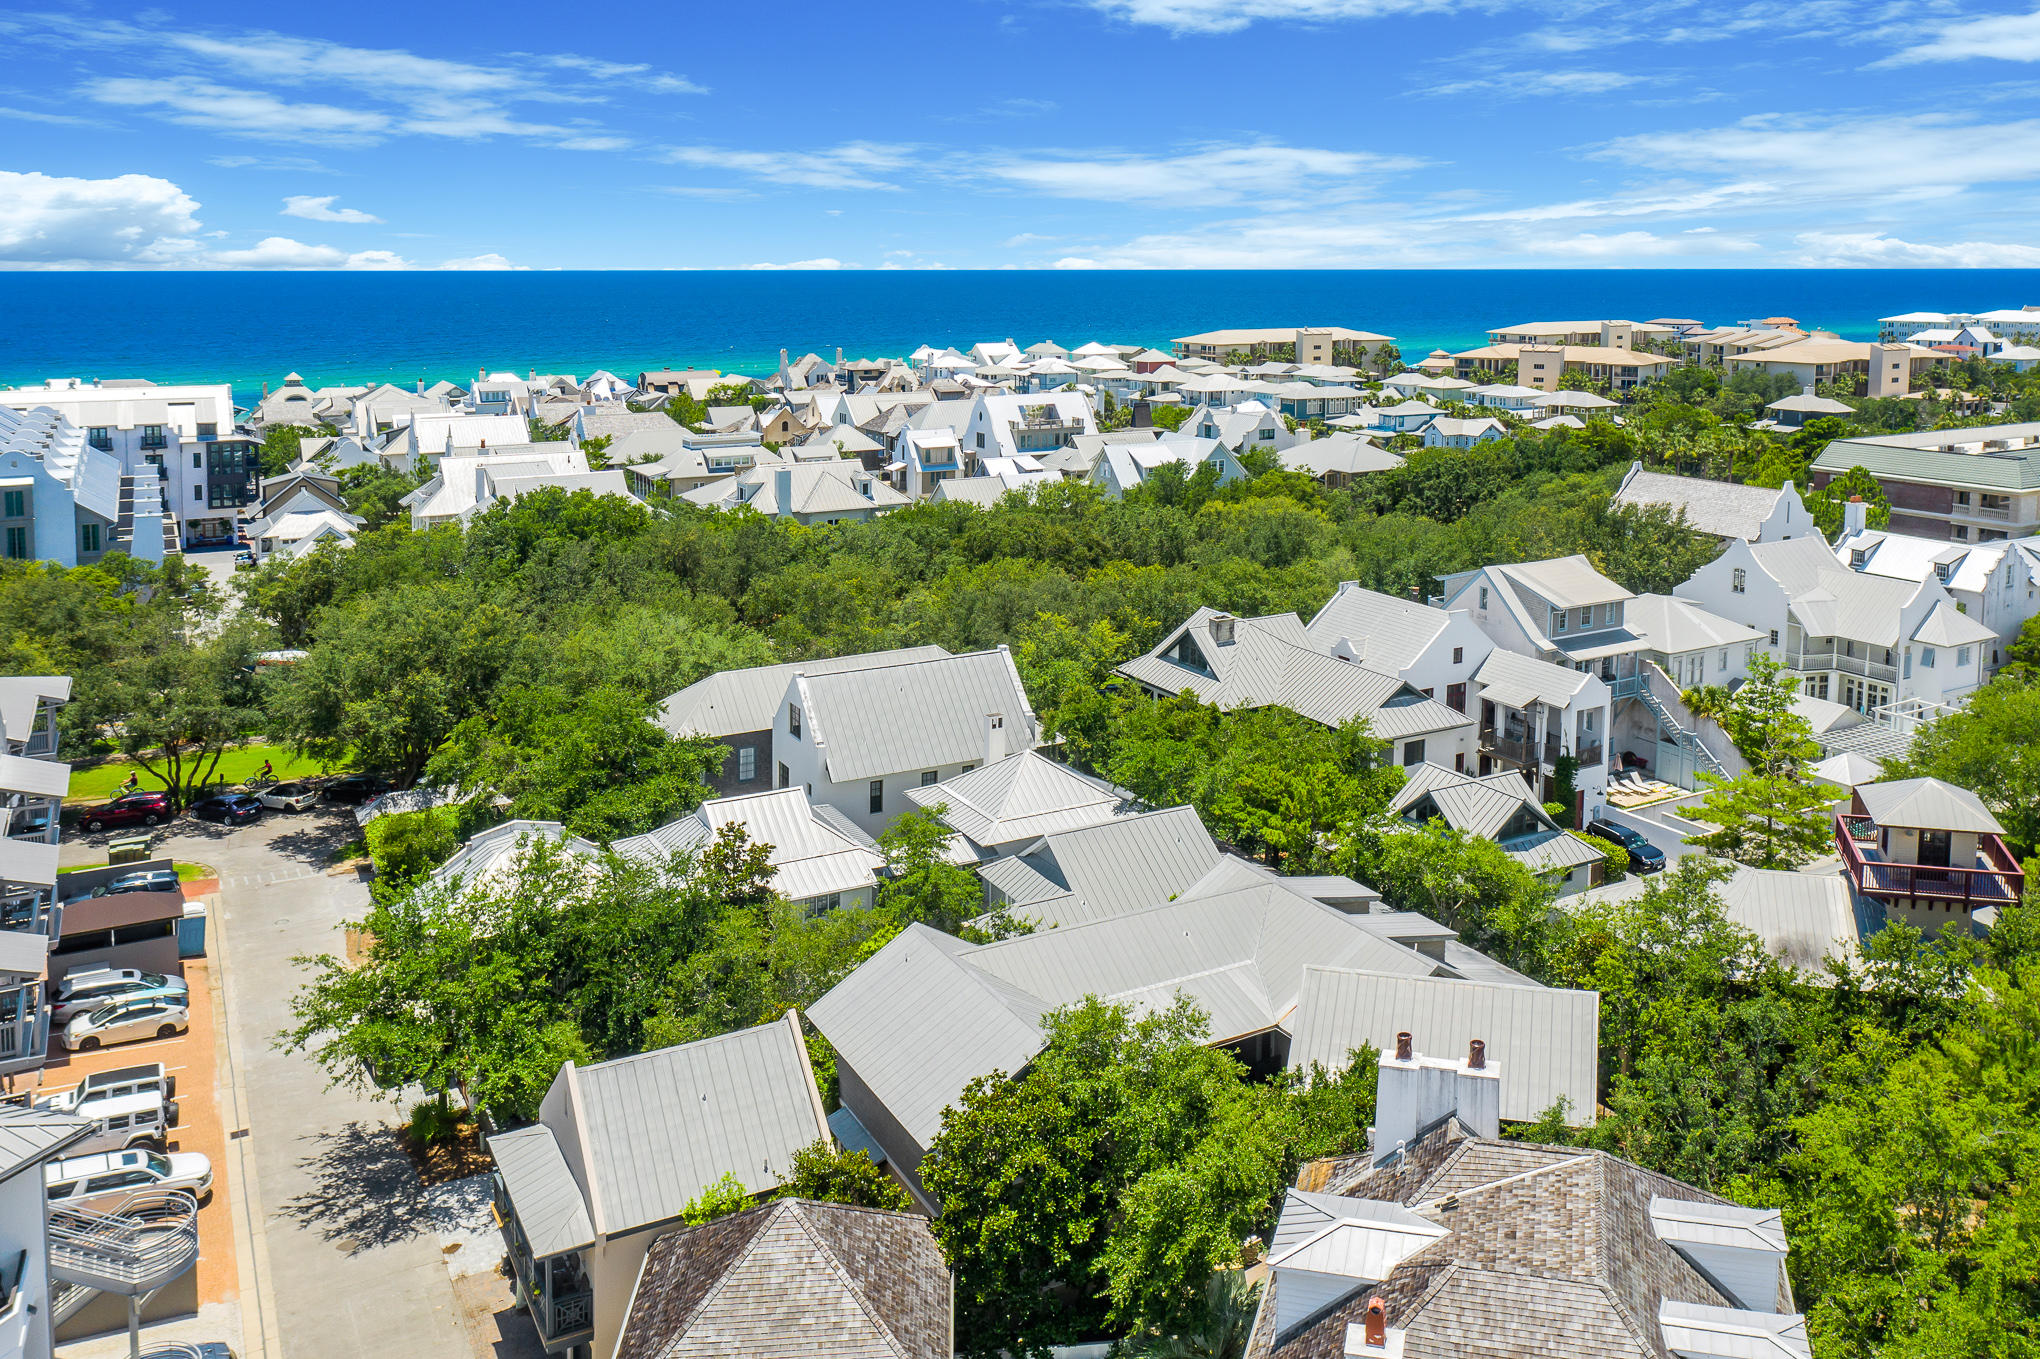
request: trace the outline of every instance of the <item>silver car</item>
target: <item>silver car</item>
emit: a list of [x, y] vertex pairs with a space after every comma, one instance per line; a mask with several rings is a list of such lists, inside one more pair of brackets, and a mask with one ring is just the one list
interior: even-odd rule
[[51, 1206], [102, 1210], [116, 1206], [125, 1195], [147, 1189], [184, 1190], [201, 1199], [210, 1191], [213, 1176], [209, 1160], [203, 1153], [166, 1153], [135, 1149], [68, 1158], [48, 1163], [45, 1168], [46, 1195]]
[[187, 1004], [188, 984], [183, 978], [135, 969], [96, 969], [89, 972], [73, 973], [59, 983], [53, 1006], [53, 1022], [62, 1026], [76, 1016], [121, 1001], [160, 998], [180, 1006]]
[[166, 997], [116, 1001], [72, 1018], [63, 1028], [60, 1038], [65, 1048], [76, 1051], [89, 1051], [106, 1044], [155, 1038], [167, 1038], [188, 1029], [188, 1013], [184, 1002]]

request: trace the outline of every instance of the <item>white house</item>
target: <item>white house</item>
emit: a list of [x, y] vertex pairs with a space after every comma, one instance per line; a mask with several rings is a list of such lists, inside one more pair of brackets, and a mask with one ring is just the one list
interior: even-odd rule
[[981, 392], [975, 397], [960, 429], [962, 450], [966, 458], [1008, 457], [1045, 452], [1070, 445], [1077, 435], [1099, 432], [1089, 401], [1079, 392], [1055, 391], [1024, 395], [1001, 392]]
[[1516, 862], [1549, 885], [1561, 897], [1589, 889], [1601, 881], [1604, 861], [1600, 850], [1558, 824], [1541, 806], [1537, 792], [1521, 773], [1507, 770], [1480, 777], [1429, 763], [1407, 770], [1407, 780], [1390, 801], [1390, 812], [1407, 823], [1420, 826], [1436, 820], [1461, 833], [1493, 841]]
[[1977, 686], [1996, 633], [1961, 612], [1956, 599], [1938, 580], [1914, 581], [1859, 573], [1840, 563], [1817, 534], [1786, 541], [1758, 544], [1732, 539], [1720, 556], [1697, 571], [1674, 592], [1764, 635], [1787, 670], [1800, 679], [1800, 693], [1875, 716], [1888, 705], [1912, 698], [1935, 704], [1956, 704]]
[[96, 562], [108, 551], [124, 551], [141, 560], [159, 562], [178, 545], [175, 523], [165, 512], [160, 480], [153, 467], [136, 476], [124, 472], [119, 455], [91, 446], [84, 433], [57, 411], [43, 408], [20, 411], [0, 407], [0, 555], [16, 560], [41, 559], [67, 567]]
[[[412, 528], [420, 531], [438, 524], [462, 522], [506, 493], [503, 483], [590, 476], [585, 456], [565, 443], [527, 446], [546, 450], [526, 456], [468, 455], [442, 457], [433, 476], [400, 501], [410, 510]], [[613, 473], [618, 491], [623, 485], [622, 473]]]
[[777, 763], [775, 787], [801, 787], [812, 801], [833, 807], [873, 836], [911, 806], [905, 790], [931, 786], [1040, 743], [1040, 728], [1008, 650], [1002, 646], [994, 650], [811, 675], [795, 672], [789, 679], [774, 722], [772, 748]]
[[1470, 448], [1478, 444], [1503, 437], [1506, 433], [1506, 427], [1494, 417], [1464, 418], [1440, 415], [1425, 425], [1422, 435], [1424, 447]]
[[1404, 466], [1405, 459], [1380, 447], [1367, 435], [1343, 430], [1320, 438], [1294, 443], [1279, 455], [1282, 468], [1315, 477], [1333, 490], [1350, 484], [1355, 478]]
[[1178, 434], [1138, 443], [1106, 443], [1089, 479], [1116, 499], [1133, 487], [1144, 483], [1158, 467], [1179, 466], [1187, 478], [1208, 462], [1218, 470], [1218, 484], [1223, 485], [1246, 478], [1247, 473], [1234, 455], [1215, 439], [1199, 439]]
[[773, 517], [790, 518], [803, 524], [865, 521], [913, 503], [908, 497], [856, 461], [834, 461], [763, 465], [682, 492], [680, 497], [701, 506], [730, 510], [748, 508]]
[[1456, 712], [1471, 713], [1469, 690], [1476, 672], [1496, 645], [1464, 609], [1452, 611], [1372, 591], [1350, 581], [1341, 583], [1337, 592], [1306, 625], [1309, 642], [1336, 657], [1396, 676], [1428, 697], [1437, 699]]
[[618, 853], [660, 862], [677, 852], [698, 853], [728, 826], [738, 826], [751, 844], [766, 846], [773, 890], [813, 916], [829, 910], [870, 907], [885, 860], [870, 837], [834, 806], [811, 804], [802, 788], [788, 787], [707, 801], [687, 816], [647, 833], [615, 842]]
[[1231, 407], [1203, 406], [1185, 424], [1182, 431], [1200, 438], [1216, 439], [1236, 456], [1252, 450], [1278, 453], [1295, 445], [1299, 440], [1270, 407], [1258, 401], [1248, 401]]
[[921, 429], [903, 429], [895, 440], [893, 461], [889, 466], [896, 488], [916, 499], [924, 499], [932, 495], [940, 483], [962, 475], [961, 447], [958, 432], [945, 426]]
[[2040, 539], [1998, 540], [1976, 543], [1931, 539], [1862, 527], [1845, 530], [1832, 549], [1837, 560], [1852, 571], [1886, 578], [1921, 583], [1931, 578], [1945, 587], [1970, 618], [1995, 634], [1985, 666], [1985, 678], [2002, 664], [2005, 650], [2017, 637], [2024, 624], [2040, 610]]

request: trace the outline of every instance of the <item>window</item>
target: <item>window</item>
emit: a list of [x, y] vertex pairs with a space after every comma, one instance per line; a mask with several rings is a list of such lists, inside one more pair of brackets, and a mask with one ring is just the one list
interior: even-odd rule
[[198, 422], [197, 427], [197, 437], [201, 439], [217, 438], [218, 426], [213, 422]]
[[805, 904], [807, 916], [812, 917], [839, 909], [841, 902], [841, 892], [809, 898]]
[[1447, 706], [1458, 712], [1466, 712], [1467, 687], [1464, 682], [1452, 684], [1447, 685], [1446, 702]]
[[973, 771], [978, 766], [974, 763], [968, 763], [961, 766], [961, 772], [965, 774]]
[[6, 529], [6, 556], [11, 559], [26, 559], [28, 555], [28, 540], [26, 527], [14, 526]]
[[1936, 648], [1926, 647], [1922, 649], [1920, 660], [1922, 667], [1927, 669], [1936, 668]]
[[975, 444], [976, 448], [982, 450], [986, 446], [984, 433], [980, 432], [975, 435]]
[[88, 430], [88, 441], [92, 447], [103, 450], [110, 450], [112, 446], [111, 433], [110, 427], [93, 427]]
[[1578, 624], [1582, 630], [1591, 629], [1593, 621], [1593, 611], [1591, 606], [1580, 608]]
[[802, 736], [802, 716], [800, 708], [796, 705], [788, 704], [788, 729], [791, 736], [798, 738]]
[[164, 425], [146, 425], [142, 427], [141, 447], [146, 448], [164, 448], [167, 443]]
[[1965, 508], [1969, 506], [1971, 502], [1971, 494], [1967, 491], [1956, 491], [1954, 494], [1954, 504], [1958, 507]]
[[4, 500], [4, 516], [8, 518], [21, 518], [26, 516], [26, 493], [21, 490], [8, 490], [0, 500]]
[[202, 470], [202, 459], [200, 451], [194, 450], [191, 455], [191, 465], [193, 470]]
[[1425, 754], [1425, 742], [1420, 739], [1408, 742], [1404, 745], [1403, 754], [1403, 764], [1407, 767], [1414, 766], [1423, 762]]
[[1769, 645], [1776, 647], [1779, 643], [1779, 632], [1776, 628], [1769, 630]]
[[1455, 647], [1452, 651], [1452, 664], [1458, 665], [1463, 663], [1463, 647]]
[[201, 502], [204, 497], [204, 492], [202, 487], [198, 486], [193, 486], [192, 491], [192, 497], [194, 502]]
[[100, 551], [100, 524], [88, 522], [80, 526], [80, 551], [87, 553], [94, 553]]
[[1487, 609], [1489, 605], [1489, 594], [1488, 587], [1482, 586], [1479, 591], [1479, 608], [1483, 610]]
[[790, 774], [788, 768], [784, 763], [780, 763], [777, 768], [777, 787], [786, 789], [790, 784]]
[[1718, 661], [1717, 668], [1719, 672], [1725, 672], [1728, 667], [1729, 651], [1726, 649], [1721, 649], [1718, 654]]
[[1756, 643], [1746, 643], [1743, 656], [1743, 663], [1746, 667], [1753, 661], [1756, 647]]
[[1971, 662], [1971, 647], [1958, 647], [1956, 663], [1958, 667], [1967, 667]]
[[738, 781], [749, 782], [756, 778], [757, 770], [757, 751], [755, 747], [741, 747], [738, 752]]
[[1735, 568], [1732, 573], [1732, 582], [1731, 587], [1733, 593], [1741, 594], [1746, 592], [1746, 571], [1742, 568]]
[[869, 782], [869, 812], [874, 815], [882, 813], [884, 809], [884, 793], [882, 780], [874, 779]]
[[920, 779], [920, 786], [925, 787], [936, 785], [939, 780], [939, 771], [935, 770], [921, 772]]
[[1954, 541], [1967, 541], [1969, 537], [1969, 530], [1967, 526], [1961, 525], [1954, 525], [1951, 530]]
[[1555, 633], [1563, 633], [1567, 631], [1570, 618], [1570, 610], [1560, 610], [1555, 612]]

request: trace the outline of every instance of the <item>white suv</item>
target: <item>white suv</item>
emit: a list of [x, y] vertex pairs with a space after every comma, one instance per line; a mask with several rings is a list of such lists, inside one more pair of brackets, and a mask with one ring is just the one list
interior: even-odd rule
[[136, 1149], [60, 1159], [45, 1166], [46, 1195], [51, 1208], [83, 1208], [104, 1211], [118, 1206], [120, 1200], [130, 1193], [147, 1189], [184, 1190], [201, 1199], [211, 1190], [212, 1172], [208, 1157], [200, 1153], [163, 1153]]

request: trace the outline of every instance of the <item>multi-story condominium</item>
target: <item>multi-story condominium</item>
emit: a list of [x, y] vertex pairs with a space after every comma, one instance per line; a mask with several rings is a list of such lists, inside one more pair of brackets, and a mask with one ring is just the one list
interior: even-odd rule
[[52, 409], [84, 432], [86, 446], [118, 457], [120, 474], [141, 481], [154, 474], [168, 511], [179, 518], [185, 546], [233, 542], [245, 509], [256, 501], [260, 465], [257, 440], [237, 427], [231, 388], [226, 384], [164, 385], [125, 379], [90, 382], [63, 378], [34, 387], [0, 391], [0, 406], [17, 411]]
[[2027, 537], [2040, 531], [2040, 422], [1895, 434], [1867, 434], [1831, 442], [1813, 462], [1810, 477], [1817, 488], [1857, 466], [1874, 475], [1891, 501], [1890, 531], [1963, 543]]
[[1686, 362], [1694, 366], [1724, 367], [1727, 359], [1744, 354], [1779, 348], [1807, 339], [1807, 333], [1797, 329], [1755, 328], [1725, 326], [1687, 332], [1681, 339]]
[[0, 1076], [37, 1069], [45, 1063], [51, 1023], [47, 990], [51, 953], [61, 937], [62, 908], [57, 895], [61, 805], [69, 785], [69, 765], [54, 761], [57, 745], [55, 713], [70, 697], [69, 677], [0, 677], [0, 795], [0, 815], [6, 822], [0, 840]]
[[1676, 362], [1667, 356], [1642, 353], [1623, 346], [1558, 344], [1525, 344], [1510, 342], [1485, 346], [1453, 354], [1456, 377], [1476, 381], [1481, 373], [1499, 372], [1511, 363], [1517, 365], [1517, 384], [1548, 392], [1558, 390], [1562, 376], [1575, 372], [1615, 390], [1629, 390], [1663, 376]]
[[1490, 344], [1592, 346], [1631, 349], [1637, 340], [1656, 342], [1673, 339], [1677, 332], [1673, 327], [1657, 323], [1641, 323], [1625, 320], [1586, 320], [1533, 322], [1492, 329], [1487, 332]]
[[1914, 379], [1935, 368], [1949, 365], [1951, 355], [1923, 346], [1902, 342], [1861, 343], [1816, 334], [1786, 344], [1725, 357], [1722, 365], [1730, 371], [1749, 370], [1788, 375], [1803, 387], [1811, 388], [1817, 384], [1861, 380], [1869, 397], [1902, 396], [1909, 392]]
[[1970, 313], [1917, 311], [1879, 318], [1880, 338], [1887, 341], [1915, 339], [1922, 331], [1957, 330], [1971, 326], [1987, 327], [1998, 339], [2025, 346], [2040, 342], [2040, 307], [2030, 306]]
[[1243, 353], [1262, 358], [1284, 349], [1292, 351], [1291, 361], [1298, 364], [1339, 364], [1362, 367], [1376, 347], [1394, 343], [1391, 336], [1340, 327], [1310, 328], [1257, 328], [1217, 330], [1174, 339], [1172, 343], [1176, 357], [1222, 361], [1228, 354]]
[[174, 519], [165, 513], [161, 476], [151, 467], [137, 475], [125, 474], [119, 456], [92, 446], [84, 433], [54, 409], [42, 408], [20, 411], [0, 407], [0, 555], [17, 560], [40, 559], [68, 567], [95, 562], [108, 552], [123, 551], [139, 559], [160, 562], [166, 553], [180, 550]]

